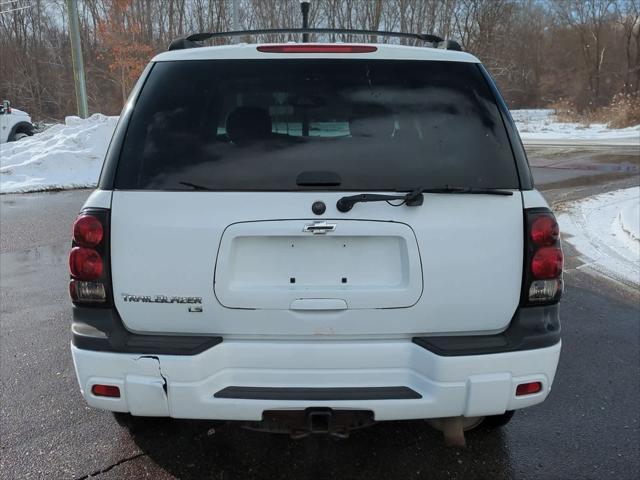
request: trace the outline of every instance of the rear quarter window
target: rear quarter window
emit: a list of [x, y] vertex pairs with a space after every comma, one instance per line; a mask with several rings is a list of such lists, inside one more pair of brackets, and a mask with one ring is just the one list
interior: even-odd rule
[[[519, 188], [516, 164], [497, 104], [477, 64], [469, 63], [426, 61], [290, 59], [282, 60], [216, 60], [157, 62], [152, 68], [131, 114], [116, 170], [115, 187], [121, 189], [188, 190], [198, 187], [214, 190], [262, 191], [303, 190], [314, 188], [334, 190], [390, 190], [452, 186], [495, 188]], [[301, 173], [317, 171], [332, 172], [340, 182], [332, 185], [297, 185]]]

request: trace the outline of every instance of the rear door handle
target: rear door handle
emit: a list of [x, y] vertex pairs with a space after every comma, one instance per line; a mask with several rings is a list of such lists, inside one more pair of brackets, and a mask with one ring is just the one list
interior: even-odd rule
[[349, 306], [345, 300], [336, 298], [302, 298], [293, 300], [290, 304], [290, 310], [299, 311], [334, 311], [347, 310]]
[[310, 224], [306, 224], [303, 229], [303, 232], [306, 232], [316, 234], [326, 234], [324, 233], [335, 231], [336, 227], [336, 223], [328, 223], [325, 221], [318, 221]]

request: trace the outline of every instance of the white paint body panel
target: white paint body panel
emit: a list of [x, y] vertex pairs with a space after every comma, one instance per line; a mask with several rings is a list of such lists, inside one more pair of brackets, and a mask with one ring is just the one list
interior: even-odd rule
[[[155, 360], [137, 355], [87, 351], [71, 347], [81, 390], [89, 405], [108, 410], [130, 412], [140, 415], [198, 419], [260, 420], [264, 410], [282, 409], [295, 410], [312, 406], [339, 409], [371, 409], [377, 420], [389, 420], [490, 415], [530, 406], [542, 402], [551, 391], [561, 347], [560, 343], [543, 349], [477, 356], [440, 357], [406, 340], [333, 342], [327, 341], [287, 342], [226, 340], [215, 347], [195, 356], [157, 355], [159, 369], [153, 369]], [[406, 400], [330, 401], [250, 400], [214, 398], [215, 393], [229, 386], [328, 387], [381, 387], [404, 385], [419, 393], [423, 398]], [[101, 398], [91, 394], [91, 386], [97, 383], [118, 385], [123, 395], [118, 399]], [[543, 386], [542, 392], [531, 395], [515, 397], [517, 384], [539, 380]], [[162, 385], [166, 380], [167, 394], [163, 395]]]
[[532, 208], [549, 208], [548, 204], [542, 195], [538, 190], [529, 190], [527, 191], [522, 191], [523, 205], [525, 209]]
[[[522, 274], [523, 236], [522, 200], [518, 191], [512, 196], [425, 194], [424, 205], [417, 207], [392, 207], [383, 202], [358, 204], [348, 213], [339, 213], [335, 207], [337, 200], [350, 192], [157, 192], [114, 191], [112, 199], [111, 233], [112, 277], [116, 307], [128, 329], [138, 332], [188, 333], [232, 335], [265, 335], [281, 337], [323, 335], [378, 336], [467, 332], [498, 332], [507, 327], [519, 303]], [[339, 225], [338, 230], [326, 234], [326, 240], [355, 220], [364, 225], [379, 225], [373, 222], [396, 222], [392, 226], [368, 231], [374, 245], [386, 228], [405, 243], [407, 265], [402, 265], [399, 259], [391, 269], [388, 258], [383, 260], [392, 272], [376, 273], [380, 288], [374, 293], [365, 276], [355, 272], [353, 277], [371, 292], [358, 296], [353, 288], [350, 295], [339, 296], [335, 290], [321, 296], [316, 288], [309, 297], [342, 299], [349, 305], [349, 309], [286, 309], [292, 301], [306, 296], [296, 293], [281, 295], [270, 303], [263, 291], [260, 303], [242, 305], [241, 295], [232, 296], [238, 280], [249, 279], [251, 265], [238, 258], [244, 277], [223, 276], [230, 260], [218, 256], [223, 233], [228, 226], [240, 222], [264, 222], [286, 218], [286, 225], [297, 225], [300, 235], [305, 224], [322, 219]], [[123, 294], [202, 297], [202, 312], [192, 313], [185, 304], [125, 302]], [[324, 255], [324, 275], [357, 265], [337, 256]], [[311, 214], [311, 204], [318, 199], [326, 202], [327, 212], [320, 217]], [[288, 279], [294, 265], [281, 260], [268, 268], [282, 267], [281, 278]], [[219, 298], [213, 293], [216, 261], [222, 269], [216, 288]], [[265, 283], [271, 274], [256, 272], [256, 278]], [[382, 306], [402, 306], [406, 308], [375, 308]], [[389, 285], [397, 283], [395, 293]], [[265, 246], [265, 253], [274, 253]]]
[[111, 203], [112, 192], [107, 190], [102, 190], [96, 189], [91, 194], [86, 200], [82, 208], [99, 208], [110, 209]]

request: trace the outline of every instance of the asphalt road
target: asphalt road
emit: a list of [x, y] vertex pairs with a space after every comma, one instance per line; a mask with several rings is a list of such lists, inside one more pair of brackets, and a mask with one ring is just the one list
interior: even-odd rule
[[[70, 306], [67, 294], [66, 258], [70, 239], [70, 226], [88, 191], [71, 192], [0, 196], [0, 379], [1, 383], [0, 478], [69, 478], [240, 479], [365, 478], [369, 480], [394, 478], [565, 479], [638, 478], [640, 471], [640, 353], [640, 313], [638, 292], [574, 268], [580, 263], [568, 252], [566, 294], [562, 302], [563, 350], [552, 394], [544, 404], [520, 411], [502, 432], [472, 431], [467, 436], [467, 449], [445, 449], [439, 434], [420, 421], [382, 423], [354, 433], [345, 441], [319, 436], [295, 441], [281, 435], [248, 432], [232, 424], [220, 425], [209, 422], [174, 421], [132, 433], [117, 424], [110, 413], [89, 409], [80, 396], [69, 351]], [[639, 181], [634, 172], [612, 178], [606, 170], [599, 170], [600, 184], [578, 164], [568, 179], [563, 166], [554, 178], [552, 164], [534, 168], [538, 176], [545, 171], [546, 194], [554, 202], [603, 190], [602, 181], [606, 181], [610, 189]]]

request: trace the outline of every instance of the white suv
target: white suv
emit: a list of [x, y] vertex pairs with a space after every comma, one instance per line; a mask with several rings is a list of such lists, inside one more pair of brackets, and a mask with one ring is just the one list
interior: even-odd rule
[[373, 421], [433, 418], [451, 443], [462, 442], [462, 429], [479, 424], [485, 416], [492, 425], [506, 423], [514, 410], [540, 403], [550, 392], [561, 348], [558, 302], [562, 292], [562, 254], [557, 223], [542, 196], [535, 190], [523, 147], [507, 108], [485, 68], [469, 53], [438, 48], [377, 44], [312, 43], [254, 44], [193, 48], [185, 39], [152, 60], [132, 93], [112, 139], [97, 190], [88, 198], [74, 226], [70, 291], [73, 302], [72, 352], [81, 391], [90, 406], [137, 416], [235, 420], [303, 435], [313, 431], [340, 435]]

